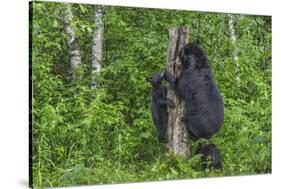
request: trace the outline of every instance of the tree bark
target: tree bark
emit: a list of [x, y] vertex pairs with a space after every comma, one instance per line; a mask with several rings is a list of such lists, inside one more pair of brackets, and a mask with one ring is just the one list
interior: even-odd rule
[[233, 50], [232, 51], [233, 60], [235, 65], [235, 72], [237, 85], [239, 86], [240, 84], [239, 69], [238, 54], [236, 46], [236, 37], [234, 25], [235, 20], [233, 15], [232, 14], [228, 14], [228, 22], [230, 34], [230, 37]]
[[74, 80], [75, 80], [81, 77], [81, 76], [78, 69], [79, 67], [82, 63], [80, 51], [80, 47], [78, 39], [75, 33], [74, 28], [72, 24], [73, 17], [73, 13], [70, 4], [66, 3], [64, 9], [64, 15], [63, 19], [64, 23], [64, 27], [66, 34], [68, 38], [68, 42], [67, 43], [71, 69], [72, 69], [72, 76]]
[[96, 78], [99, 74], [101, 70], [102, 53], [103, 39], [103, 34], [104, 26], [102, 18], [103, 16], [103, 6], [99, 5], [97, 5], [94, 12], [95, 16], [94, 20], [95, 28], [93, 36], [92, 49], [92, 80], [91, 87], [92, 89], [96, 88], [97, 84]]
[[[168, 131], [168, 142], [167, 147], [170, 152], [173, 152], [178, 155], [182, 155], [185, 159], [189, 158], [190, 153], [189, 146], [189, 135], [186, 129], [183, 121], [181, 121], [183, 116], [184, 108], [184, 102], [177, 98], [168, 86], [168, 96], [175, 104], [175, 108], [169, 110]], [[178, 57], [179, 51], [184, 45], [188, 43], [189, 30], [184, 27], [179, 28], [173, 28], [169, 29], [169, 41], [167, 53], [167, 69], [171, 74], [178, 77], [181, 71], [180, 63]]]
[[233, 47], [233, 59], [236, 65], [238, 62], [238, 55], [236, 47], [236, 36], [234, 26], [234, 19], [233, 15], [229, 14], [228, 15], [228, 21], [230, 34], [231, 38], [231, 42]]

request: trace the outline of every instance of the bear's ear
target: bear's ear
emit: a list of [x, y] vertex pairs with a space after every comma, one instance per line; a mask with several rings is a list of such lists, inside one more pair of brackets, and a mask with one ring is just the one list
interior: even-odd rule
[[191, 52], [190, 48], [185, 47], [184, 50], [184, 55], [189, 55], [191, 53], [190, 50]]

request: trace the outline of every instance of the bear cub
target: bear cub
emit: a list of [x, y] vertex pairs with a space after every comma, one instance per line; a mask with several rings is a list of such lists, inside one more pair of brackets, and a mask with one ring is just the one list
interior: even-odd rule
[[148, 79], [152, 86], [152, 98], [151, 109], [153, 121], [157, 129], [158, 133], [158, 140], [162, 143], [167, 143], [168, 141], [166, 134], [167, 132], [168, 116], [168, 112], [167, 107], [174, 108], [175, 106], [174, 102], [168, 98], [167, 97], [167, 87], [161, 84], [163, 77], [164, 73], [162, 72], [158, 72], [154, 74], [153, 74], [151, 78]]
[[202, 168], [203, 170], [207, 168], [207, 163], [211, 158], [211, 166], [217, 169], [220, 169], [222, 166], [222, 160], [220, 152], [216, 147], [214, 144], [200, 144], [200, 142], [195, 152], [197, 154], [202, 154]]

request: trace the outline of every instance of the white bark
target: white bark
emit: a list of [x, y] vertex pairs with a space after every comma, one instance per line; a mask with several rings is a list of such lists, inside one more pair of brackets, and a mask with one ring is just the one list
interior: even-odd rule
[[238, 65], [238, 55], [236, 47], [236, 36], [234, 26], [234, 19], [233, 15], [229, 14], [228, 15], [228, 21], [230, 34], [231, 38], [231, 42], [233, 47], [233, 59], [236, 65], [237, 67]]
[[82, 64], [81, 56], [80, 51], [80, 47], [78, 39], [76, 35], [75, 34], [74, 28], [72, 24], [73, 17], [73, 13], [70, 4], [66, 3], [64, 9], [64, 19], [63, 17], [64, 23], [64, 28], [68, 38], [68, 43], [67, 41], [69, 54], [70, 61], [70, 65], [73, 71], [73, 77], [76, 78], [75, 69], [79, 67], [78, 66]]
[[228, 20], [230, 35], [232, 45], [233, 51], [232, 49], [233, 56], [233, 60], [235, 65], [235, 69], [233, 70], [235, 70], [236, 80], [238, 86], [240, 85], [239, 68], [238, 55], [236, 45], [236, 37], [234, 25], [235, 20], [233, 15], [232, 14], [228, 14]]
[[97, 84], [96, 82], [96, 78], [99, 74], [101, 70], [102, 53], [103, 39], [103, 35], [104, 27], [102, 18], [103, 16], [103, 6], [98, 5], [98, 6], [95, 7], [95, 12], [94, 10], [95, 15], [94, 19], [95, 27], [93, 36], [92, 47], [92, 82], [91, 87], [92, 89], [96, 88]]

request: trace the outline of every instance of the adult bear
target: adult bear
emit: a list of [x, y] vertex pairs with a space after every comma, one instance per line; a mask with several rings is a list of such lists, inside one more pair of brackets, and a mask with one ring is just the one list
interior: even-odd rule
[[185, 110], [184, 115], [182, 119], [183, 120], [188, 131], [192, 138], [198, 139], [201, 138], [211, 138], [214, 134], [218, 132], [223, 122], [224, 118], [224, 111], [223, 100], [219, 90], [214, 79], [207, 57], [202, 48], [198, 44], [194, 43], [189, 43], [180, 50], [179, 57], [181, 63], [182, 69], [179, 77], [175, 77], [167, 71], [164, 72], [164, 78], [170, 85], [176, 96], [185, 101]]
[[153, 120], [154, 123], [158, 131], [158, 140], [162, 143], [167, 143], [168, 141], [166, 136], [168, 120], [168, 114], [167, 105], [170, 105], [168, 106], [174, 109], [175, 105], [172, 100], [170, 100], [167, 96], [167, 87], [162, 85], [161, 82], [162, 82], [164, 73], [163, 72], [159, 72], [159, 73], [152, 74], [154, 75], [148, 80], [152, 85], [152, 98], [151, 109]]

